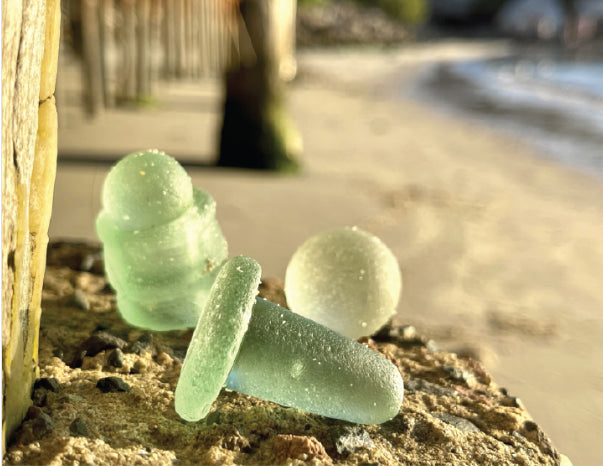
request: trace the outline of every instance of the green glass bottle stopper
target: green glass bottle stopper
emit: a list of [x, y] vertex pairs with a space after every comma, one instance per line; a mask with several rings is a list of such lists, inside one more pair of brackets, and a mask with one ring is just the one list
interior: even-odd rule
[[372, 334], [382, 327], [395, 312], [399, 301], [402, 285], [401, 273], [397, 260], [389, 248], [376, 236], [355, 227], [343, 227], [320, 233], [310, 238], [299, 247], [292, 257], [287, 267], [285, 281], [285, 292], [289, 306], [294, 312], [316, 321], [353, 339]]
[[103, 244], [106, 276], [117, 293], [117, 306], [124, 319], [133, 325], [154, 330], [171, 330], [195, 326], [217, 272], [228, 256], [227, 244], [215, 217], [216, 203], [207, 192], [193, 187], [190, 177], [175, 159], [156, 149], [127, 155], [113, 167], [105, 179], [102, 195], [103, 208], [96, 219], [96, 231]]
[[313, 413], [353, 422], [369, 424], [386, 422], [397, 414], [402, 403], [404, 387], [400, 373], [390, 361], [365, 346], [319, 324], [255, 296], [262, 272], [256, 261], [239, 255], [227, 262], [218, 274], [203, 312], [200, 317], [187, 352], [175, 393], [175, 408], [180, 416], [189, 421], [197, 421], [207, 415], [213, 402], [225, 384], [229, 389]]

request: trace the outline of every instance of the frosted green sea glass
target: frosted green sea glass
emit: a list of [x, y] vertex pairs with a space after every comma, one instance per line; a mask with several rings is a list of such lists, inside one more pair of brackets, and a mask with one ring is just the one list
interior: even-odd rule
[[203, 308], [216, 274], [228, 255], [227, 244], [215, 217], [216, 203], [207, 192], [193, 187], [190, 177], [176, 160], [162, 152], [151, 150], [127, 155], [113, 167], [105, 180], [102, 199], [103, 207], [96, 220], [96, 232], [103, 243], [106, 274], [110, 283], [117, 293], [117, 306], [124, 319], [133, 325], [154, 330], [169, 330], [194, 327]]
[[356, 227], [346, 227], [326, 231], [313, 236], [301, 245], [292, 257], [287, 267], [285, 281], [285, 291], [290, 308], [295, 312], [322, 324], [348, 337], [355, 339], [367, 335], [371, 335], [381, 328], [395, 312], [400, 297], [402, 285], [401, 273], [397, 260], [389, 248], [377, 237]]
[[261, 277], [261, 268], [255, 260], [242, 256], [236, 256], [228, 261], [217, 276], [205, 307], [196, 327], [187, 351], [175, 392], [175, 409], [182, 418], [191, 421], [197, 421], [205, 416], [225, 383], [247, 329]]
[[261, 271], [255, 260], [239, 256], [228, 261], [221, 270], [212, 288], [206, 308], [200, 317], [183, 365], [175, 396], [176, 412], [186, 420], [197, 421], [206, 415], [224, 383], [229, 389], [314, 413], [358, 423], [370, 424], [386, 422], [397, 414], [402, 403], [404, 387], [401, 375], [394, 365], [378, 353], [319, 324], [255, 296]]
[[403, 382], [400, 373], [394, 365], [380, 354], [330, 329], [261, 298], [257, 298], [247, 332], [227, 381], [227, 387], [236, 391], [320, 415], [363, 424], [378, 424], [389, 420], [398, 414], [403, 398]]

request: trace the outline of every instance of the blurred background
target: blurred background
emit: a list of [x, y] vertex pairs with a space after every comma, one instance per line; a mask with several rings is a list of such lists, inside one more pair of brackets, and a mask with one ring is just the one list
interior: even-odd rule
[[284, 278], [288, 259], [307, 237], [334, 226], [356, 225], [381, 237], [399, 259], [405, 285], [395, 322], [413, 325], [443, 349], [478, 358], [509, 393], [518, 397], [559, 448], [577, 465], [601, 464], [603, 457], [598, 446], [603, 418], [603, 168], [603, 0], [63, 0], [62, 38], [56, 96], [59, 115], [59, 155], [50, 238], [98, 242], [93, 228], [103, 181], [112, 164], [128, 153], [148, 148], [160, 148], [183, 163], [196, 185], [210, 192], [217, 202], [219, 220], [233, 254], [246, 254], [259, 260], [265, 276]]

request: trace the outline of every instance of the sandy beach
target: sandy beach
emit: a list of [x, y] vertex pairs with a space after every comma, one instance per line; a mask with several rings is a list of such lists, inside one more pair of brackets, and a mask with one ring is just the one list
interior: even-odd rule
[[[100, 208], [100, 189], [110, 161], [137, 149], [156, 147], [192, 164], [188, 169], [195, 184], [212, 193], [218, 204], [218, 217], [233, 254], [246, 254], [259, 260], [265, 276], [284, 277], [287, 261], [299, 244], [312, 234], [335, 226], [356, 225], [381, 237], [397, 256], [403, 273], [404, 289], [396, 318], [431, 336], [441, 348], [474, 354], [484, 362], [499, 384], [521, 400], [560, 450], [578, 466], [599, 464], [603, 459], [598, 446], [603, 420], [603, 289], [599, 280], [603, 265], [603, 182], [542, 157], [535, 149], [474, 121], [437, 111], [407, 97], [391, 99], [391, 86], [400, 86], [428, 61], [457, 59], [459, 47], [451, 43], [398, 50], [304, 51], [299, 54], [299, 78], [290, 86], [289, 105], [304, 142], [303, 171], [298, 177], [204, 167], [214, 159], [221, 97], [218, 82], [166, 84], [159, 89], [159, 106], [144, 113], [113, 109], [92, 122], [82, 118], [69, 89], [65, 89], [59, 134], [59, 162], [50, 237], [95, 240], [93, 221]], [[464, 47], [464, 54], [477, 57], [506, 53], [504, 42]]]

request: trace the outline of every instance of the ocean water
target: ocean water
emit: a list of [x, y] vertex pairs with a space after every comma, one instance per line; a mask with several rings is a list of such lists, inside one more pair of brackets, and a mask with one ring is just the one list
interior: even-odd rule
[[422, 98], [453, 111], [461, 110], [471, 118], [534, 144], [544, 154], [572, 167], [603, 178], [603, 61], [584, 61], [557, 59], [543, 57], [533, 58], [510, 57], [490, 60], [464, 61], [435, 65], [427, 69], [416, 88]]

